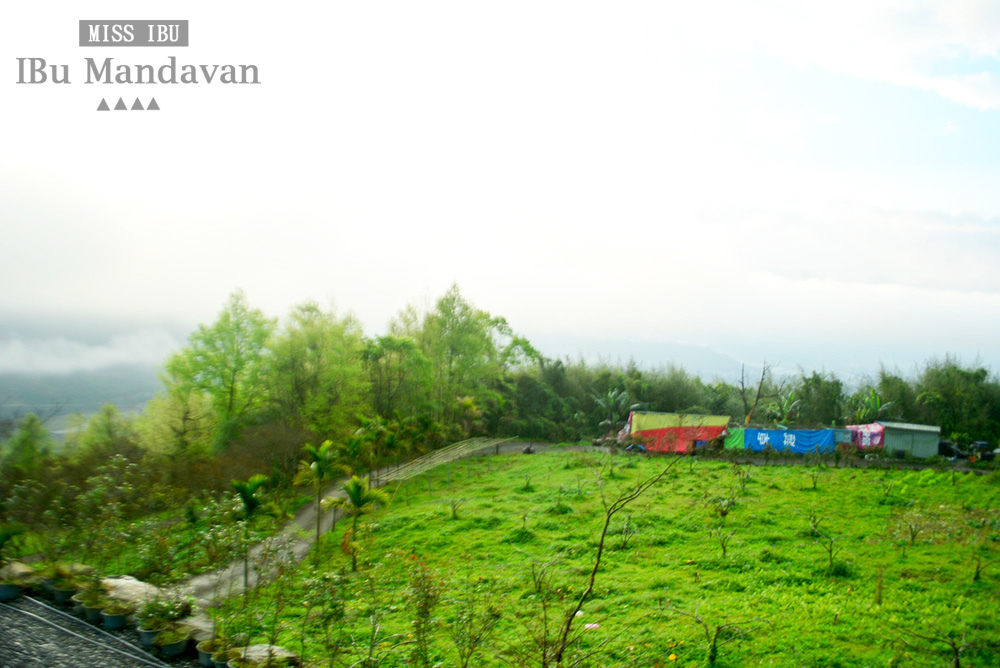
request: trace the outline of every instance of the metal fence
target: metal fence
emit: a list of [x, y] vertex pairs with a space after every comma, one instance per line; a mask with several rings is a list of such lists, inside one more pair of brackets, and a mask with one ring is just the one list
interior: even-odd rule
[[380, 484], [407, 480], [448, 462], [467, 457], [492, 449], [494, 453], [498, 452], [501, 444], [514, 440], [510, 438], [480, 438], [468, 439], [434, 451], [426, 455], [410, 461], [382, 474], [379, 478]]

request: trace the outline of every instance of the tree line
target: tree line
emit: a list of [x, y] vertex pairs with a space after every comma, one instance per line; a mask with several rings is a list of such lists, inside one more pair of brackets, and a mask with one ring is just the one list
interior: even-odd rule
[[[125, 419], [112, 405], [87, 418], [78, 417], [62, 447], [64, 467], [86, 469], [116, 453], [136, 461], [147, 456], [165, 469], [167, 484], [224, 488], [230, 479], [264, 471], [276, 477], [293, 476], [305, 444], [336, 443], [339, 459], [357, 472], [401, 460], [473, 435], [512, 436], [541, 441], [574, 441], [609, 435], [621, 428], [630, 409], [730, 416], [734, 424], [825, 427], [884, 419], [942, 426], [942, 435], [964, 444], [979, 439], [995, 445], [1000, 437], [1000, 380], [985, 368], [967, 366], [950, 357], [929, 361], [911, 377], [885, 368], [859, 387], [850, 388], [832, 372], [802, 372], [795, 378], [779, 377], [766, 365], [731, 382], [704, 380], [672, 364], [650, 369], [636, 365], [547, 358], [503, 319], [476, 307], [453, 285], [425, 313], [409, 305], [393, 318], [384, 334], [368, 336], [353, 315], [340, 315], [311, 302], [295, 306], [281, 322], [249, 304], [242, 291], [232, 292], [214, 323], [199, 325], [184, 347], [166, 359], [162, 373], [163, 389], [137, 417]], [[58, 453], [40, 418], [28, 414], [2, 447], [5, 488]]]

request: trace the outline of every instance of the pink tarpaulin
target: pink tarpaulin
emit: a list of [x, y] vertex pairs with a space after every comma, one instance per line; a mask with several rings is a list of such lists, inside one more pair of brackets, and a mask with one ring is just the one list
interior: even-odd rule
[[852, 432], [852, 439], [854, 444], [861, 449], [882, 447], [884, 443], [884, 429], [883, 425], [876, 423], [862, 425], [848, 425], [845, 427]]

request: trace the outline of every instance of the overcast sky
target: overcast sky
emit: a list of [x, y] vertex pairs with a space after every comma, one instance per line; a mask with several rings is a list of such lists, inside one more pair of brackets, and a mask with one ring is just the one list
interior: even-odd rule
[[[277, 317], [308, 298], [356, 314], [373, 334], [407, 303], [427, 305], [454, 283], [479, 307], [502, 316], [550, 354], [606, 354], [613, 344], [678, 342], [709, 347], [735, 359], [832, 370], [914, 365], [947, 352], [1000, 369], [1000, 2], [984, 1], [693, 2], [291, 2], [7, 2], [0, 12], [3, 124], [0, 130], [0, 249], [0, 370], [48, 369], [87, 360], [160, 359], [197, 323], [212, 321], [232, 289], [243, 288], [252, 304]], [[255, 64], [261, 85], [86, 85], [84, 57], [160, 65], [173, 55], [182, 64]], [[79, 19], [189, 19], [188, 48], [81, 48], [76, 44]], [[70, 85], [17, 85], [18, 57], [69, 65]], [[118, 99], [157, 99], [160, 112], [97, 112], [99, 101]], [[114, 339], [85, 341], [73, 322], [114, 322]]]

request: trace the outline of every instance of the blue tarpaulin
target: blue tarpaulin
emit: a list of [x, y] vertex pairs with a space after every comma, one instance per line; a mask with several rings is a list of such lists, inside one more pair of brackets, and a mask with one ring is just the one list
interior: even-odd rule
[[833, 429], [819, 430], [783, 430], [777, 429], [771, 430], [747, 428], [744, 433], [744, 448], [762, 452], [768, 444], [776, 451], [800, 454], [815, 452], [818, 446], [822, 453], [832, 452], [835, 446], [835, 433]]

